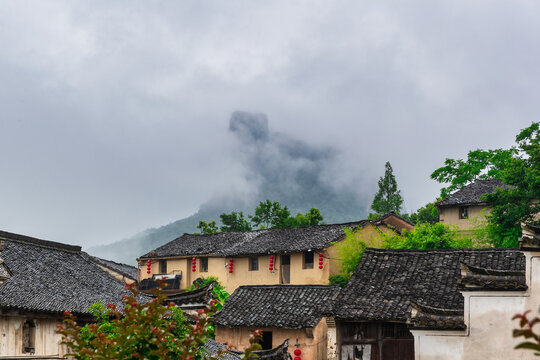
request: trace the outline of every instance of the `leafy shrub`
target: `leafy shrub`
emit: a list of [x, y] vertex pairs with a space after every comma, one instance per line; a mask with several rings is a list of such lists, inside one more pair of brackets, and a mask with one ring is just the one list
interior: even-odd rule
[[[101, 304], [92, 304], [91, 311], [96, 318], [96, 323], [83, 326], [77, 324], [76, 317], [69, 312], [65, 313], [64, 324], [58, 326], [57, 333], [62, 334], [62, 342], [68, 349], [67, 357], [75, 359], [93, 360], [102, 359], [147, 359], [151, 360], [166, 359], [206, 359], [211, 360], [218, 359], [223, 352], [219, 352], [217, 357], [210, 357], [203, 347], [210, 335], [210, 330], [213, 320], [212, 315], [216, 310], [217, 301], [212, 301], [207, 308], [199, 310], [194, 324], [188, 324], [180, 309], [171, 303], [164, 305], [166, 297], [160, 289], [152, 290], [156, 297], [147, 302], [140, 302], [140, 293], [132, 285], [128, 285], [131, 295], [123, 297], [121, 310], [111, 303], [105, 307]], [[253, 334], [250, 347], [246, 351], [243, 358], [247, 359], [256, 358], [252, 352], [261, 348], [256, 340], [261, 338], [260, 332]]]
[[333, 285], [338, 285], [342, 288], [346, 286], [350, 277], [340, 274], [336, 275], [333, 275], [329, 277], [329, 283]]

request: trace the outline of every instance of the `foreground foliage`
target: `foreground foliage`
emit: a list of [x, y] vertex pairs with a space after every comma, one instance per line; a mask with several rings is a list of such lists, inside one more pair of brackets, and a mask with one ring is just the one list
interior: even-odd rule
[[522, 337], [526, 339], [527, 341], [522, 342], [515, 347], [515, 349], [525, 349], [534, 351], [536, 356], [540, 356], [540, 335], [535, 332], [533, 327], [540, 322], [540, 320], [537, 316], [532, 319], [528, 318], [529, 309], [522, 314], [516, 314], [511, 320], [519, 320], [519, 329], [513, 329], [513, 337], [517, 338]]
[[[203, 347], [211, 334], [212, 316], [216, 309], [216, 301], [212, 302], [206, 309], [199, 310], [194, 324], [188, 323], [181, 310], [171, 303], [164, 305], [166, 297], [159, 288], [153, 292], [156, 297], [146, 302], [139, 301], [141, 296], [138, 290], [129, 285], [131, 295], [123, 297], [121, 310], [111, 303], [105, 307], [99, 304], [92, 305], [92, 311], [97, 321], [92, 324], [81, 326], [77, 323], [76, 316], [66, 311], [64, 324], [58, 326], [57, 332], [62, 335], [62, 344], [66, 345], [69, 353], [64, 356], [68, 358], [89, 360], [106, 359], [213, 359], [221, 358], [209, 356]], [[251, 351], [262, 348], [255, 341], [261, 334], [255, 334], [250, 348], [245, 351], [244, 358], [255, 358]]]

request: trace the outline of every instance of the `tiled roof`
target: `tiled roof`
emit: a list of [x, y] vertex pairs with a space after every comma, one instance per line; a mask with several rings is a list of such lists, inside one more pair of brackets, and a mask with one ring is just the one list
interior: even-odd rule
[[323, 316], [331, 315], [333, 301], [340, 287], [335, 286], [317, 285], [251, 285], [239, 287], [227, 300], [224, 306], [216, 315], [216, 324], [231, 327], [244, 326], [273, 327], [293, 329], [311, 328], [317, 325]]
[[227, 351], [228, 347], [212, 339], [208, 339], [204, 347], [210, 357], [214, 357], [217, 356], [217, 355], [220, 350], [224, 352], [221, 359], [224, 360], [239, 360], [240, 358], [240, 353], [233, 352], [229, 351]]
[[57, 243], [5, 232], [0, 232], [0, 236], [5, 242], [5, 247], [2, 253], [2, 257], [13, 274], [10, 278], [0, 285], [0, 308], [11, 308], [31, 311], [60, 313], [67, 310], [79, 314], [87, 314], [87, 308], [92, 304], [98, 302], [120, 304], [122, 295], [126, 294], [125, 285], [102, 269], [81, 253], [80, 247]]
[[344, 236], [343, 227], [352, 227], [370, 222], [365, 220], [356, 222], [341, 224], [324, 225], [287, 229], [272, 229], [241, 232], [224, 232], [216, 234], [204, 235], [185, 234], [174, 240], [142, 256], [141, 258], [156, 257], [209, 255], [230, 256], [300, 252], [310, 250], [317, 250], [327, 247], [331, 242], [340, 240]]
[[510, 186], [503, 184], [501, 179], [491, 179], [489, 180], [478, 180], [475, 182], [468, 185], [442, 200], [436, 203], [437, 207], [455, 206], [462, 205], [481, 205], [487, 203], [480, 199], [483, 194], [492, 193], [497, 188], [507, 189]]
[[93, 261], [97, 264], [110, 269], [111, 270], [116, 272], [121, 275], [125, 276], [127, 278], [134, 280], [138, 280], [138, 270], [136, 267], [129, 265], [112, 261], [89, 255], [88, 255], [92, 261]]
[[167, 302], [172, 302], [183, 309], [197, 309], [206, 307], [213, 298], [213, 290], [215, 283], [213, 282], [201, 288], [176, 294], [168, 295]]
[[[273, 349], [267, 350], [261, 350], [253, 352], [257, 355], [257, 359], [264, 360], [291, 360], [291, 356], [289, 355], [288, 350], [289, 340], [287, 339], [282, 344], [277, 347]], [[225, 351], [220, 359], [227, 360], [237, 360], [241, 359], [242, 352], [234, 350], [228, 350], [226, 346], [212, 339], [208, 339], [205, 345], [204, 344], [204, 349], [207, 350], [210, 356], [216, 356], [219, 350]]]
[[[389, 250], [368, 248], [365, 252], [349, 283], [341, 290], [335, 305], [335, 318], [344, 321], [390, 321], [405, 322], [413, 302], [423, 306], [441, 310], [463, 310], [463, 297], [459, 291], [459, 283], [462, 278], [461, 263], [480, 268], [507, 271], [509, 276], [519, 273], [523, 274], [525, 267], [525, 257], [519, 250], [505, 249], [463, 249], [441, 250]], [[513, 290], [523, 290], [524, 275]], [[500, 290], [495, 286], [487, 289]]]

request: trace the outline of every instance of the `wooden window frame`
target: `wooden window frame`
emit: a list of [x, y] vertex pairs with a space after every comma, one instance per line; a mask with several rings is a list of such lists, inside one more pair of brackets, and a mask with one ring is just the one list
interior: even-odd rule
[[251, 271], [259, 271], [259, 257], [257, 256], [250, 256], [249, 259], [248, 270]]
[[209, 261], [207, 260], [210, 258], [206, 257], [202, 257], [199, 259], [200, 267], [199, 271], [202, 272], [208, 272], [208, 265]]
[[167, 274], [167, 260], [163, 259], [159, 260], [159, 274]]
[[[459, 214], [459, 219], [468, 219], [469, 217], [469, 206], [459, 206], [458, 210]], [[465, 212], [465, 216], [464, 214]]]
[[[302, 255], [302, 268], [305, 269], [313, 269], [314, 267], [314, 252], [312, 251], [304, 251]], [[306, 261], [306, 257], [309, 255], [310, 255], [312, 260], [310, 263]]]

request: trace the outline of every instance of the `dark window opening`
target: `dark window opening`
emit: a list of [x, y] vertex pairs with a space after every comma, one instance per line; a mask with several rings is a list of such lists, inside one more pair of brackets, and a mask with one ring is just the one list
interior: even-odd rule
[[281, 255], [281, 283], [284, 284], [290, 284], [290, 255]]
[[468, 219], [469, 215], [469, 207], [459, 207], [459, 218], [462, 219]]
[[159, 268], [160, 274], [167, 274], [167, 260], [160, 260], [159, 263]]
[[250, 271], [257, 271], [259, 270], [258, 257], [250, 257], [249, 262], [250, 265], [249, 268]]
[[22, 353], [28, 353], [35, 354], [35, 334], [36, 326], [33, 320], [26, 320], [23, 325], [22, 338]]
[[341, 323], [338, 328], [340, 343], [340, 360], [358, 359], [381, 360], [414, 360], [414, 339], [406, 324], [398, 323], [371, 323], [367, 322], [363, 323]]
[[314, 257], [314, 253], [311, 251], [307, 251], [303, 253], [303, 268], [306, 269], [313, 269]]
[[208, 270], [208, 258], [206, 257], [202, 257], [204, 258], [200, 258], [200, 272], [207, 272]]
[[262, 340], [260, 344], [262, 346], [262, 350], [268, 350], [272, 349], [272, 345], [273, 341], [272, 336], [272, 332], [270, 331], [263, 331], [262, 334]]

